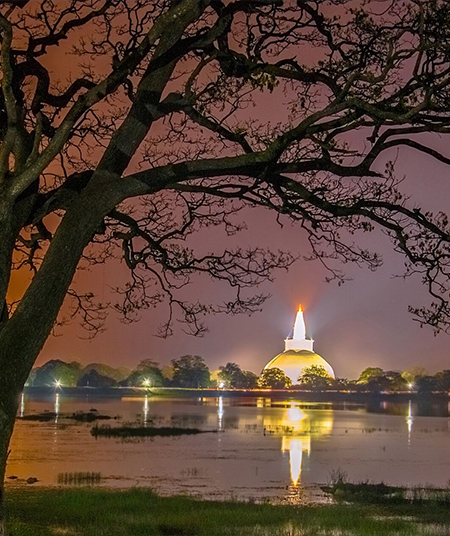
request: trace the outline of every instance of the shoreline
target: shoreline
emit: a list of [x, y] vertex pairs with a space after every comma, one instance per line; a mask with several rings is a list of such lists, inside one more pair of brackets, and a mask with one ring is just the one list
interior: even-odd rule
[[100, 388], [78, 387], [60, 387], [56, 389], [52, 387], [24, 387], [24, 394], [48, 396], [54, 394], [62, 394], [69, 397], [73, 397], [89, 395], [100, 398], [104, 397], [113, 398], [150, 396], [173, 397], [181, 398], [186, 397], [219, 398], [268, 398], [278, 400], [287, 400], [301, 397], [304, 401], [319, 402], [363, 402], [384, 400], [395, 402], [406, 402], [418, 400], [428, 400], [445, 401], [450, 399], [449, 393], [445, 392], [424, 393], [412, 392], [384, 392], [378, 393], [347, 391], [312, 391], [291, 389], [287, 390], [265, 390], [261, 389], [249, 390], [226, 390], [159, 387], [154, 388], [138, 387], [118, 387]]
[[330, 484], [312, 483], [286, 486], [285, 490], [290, 492], [283, 494], [265, 494], [263, 487], [244, 496], [231, 491], [216, 491], [204, 494], [194, 484], [191, 491], [182, 492], [178, 491], [164, 491], [147, 483], [136, 484], [132, 486], [128, 484], [120, 485], [108, 485], [108, 477], [100, 477], [100, 482], [93, 484], [70, 484], [48, 483], [39, 481], [29, 484], [25, 478], [11, 480], [5, 479], [5, 487], [6, 493], [12, 492], [16, 493], [49, 492], [60, 493], [82, 491], [102, 492], [115, 494], [127, 492], [133, 490], [139, 490], [145, 492], [155, 493], [162, 498], [176, 498], [181, 496], [194, 500], [204, 502], [233, 502], [241, 504], [261, 504], [273, 506], [310, 506], [314, 507], [334, 504], [333, 495], [324, 491]]

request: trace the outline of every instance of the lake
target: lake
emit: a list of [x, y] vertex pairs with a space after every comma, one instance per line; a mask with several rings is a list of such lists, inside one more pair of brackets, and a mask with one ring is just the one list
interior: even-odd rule
[[[20, 410], [22, 416], [50, 411], [58, 414], [51, 422], [17, 421], [12, 441], [7, 476], [19, 477], [9, 485], [18, 485], [31, 476], [37, 478], [40, 485], [59, 486], [67, 473], [95, 473], [100, 477], [98, 485], [120, 488], [148, 486], [163, 494], [188, 493], [197, 497], [266, 500], [297, 503], [324, 500], [319, 485], [329, 483], [332, 473], [345, 472], [352, 481], [367, 480], [395, 485], [411, 486], [428, 484], [437, 487], [448, 486], [450, 478], [450, 423], [448, 402], [422, 403], [412, 402], [399, 404], [383, 401], [361, 404], [311, 403], [300, 400], [279, 401], [269, 398], [173, 398], [153, 396], [112, 398], [97, 398], [92, 394], [69, 398], [62, 392], [45, 395], [24, 395]], [[118, 419], [105, 422], [113, 426], [127, 422], [139, 422], [149, 426], [179, 426], [219, 432], [188, 436], [123, 440], [112, 438], [94, 438], [90, 432], [93, 424], [74, 422], [63, 416], [79, 410], [87, 411], [93, 408]]]

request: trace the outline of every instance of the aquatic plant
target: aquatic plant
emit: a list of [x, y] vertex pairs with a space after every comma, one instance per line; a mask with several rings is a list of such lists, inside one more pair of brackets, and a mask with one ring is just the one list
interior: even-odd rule
[[100, 483], [102, 477], [100, 472], [65, 472], [63, 473], [59, 473], [57, 477], [57, 483], [61, 485], [77, 486], [78, 485], [92, 485]]
[[94, 426], [91, 430], [91, 434], [95, 437], [103, 436], [104, 437], [117, 437], [121, 438], [136, 437], [174, 436], [190, 435], [215, 432], [216, 431], [210, 431], [200, 430], [196, 428], [166, 427], [154, 427], [132, 426], [123, 426], [113, 427], [105, 425], [103, 426]]

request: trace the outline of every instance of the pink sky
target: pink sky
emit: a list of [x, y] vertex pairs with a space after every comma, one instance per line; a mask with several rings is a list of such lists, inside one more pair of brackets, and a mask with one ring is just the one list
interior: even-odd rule
[[[408, 305], [427, 304], [428, 297], [418, 278], [406, 280], [391, 277], [402, 272], [403, 258], [395, 253], [386, 237], [377, 232], [363, 239], [385, 257], [385, 264], [375, 273], [349, 265], [343, 267], [353, 280], [339, 287], [334, 283], [325, 284], [326, 271], [316, 262], [297, 262], [288, 273], [278, 272], [275, 283], [265, 285], [263, 290], [273, 295], [261, 312], [252, 316], [219, 316], [209, 318], [210, 332], [202, 338], [194, 338], [183, 333], [182, 326], [175, 326], [175, 335], [165, 340], [155, 337], [159, 326], [168, 316], [164, 305], [153, 311], [143, 312], [140, 322], [130, 325], [122, 325], [115, 313], [111, 313], [104, 332], [91, 341], [80, 339], [87, 335], [75, 323], [58, 331], [61, 336], [50, 338], [38, 360], [38, 365], [49, 359], [77, 360], [83, 363], [102, 361], [114, 366], [125, 365], [133, 368], [141, 359], [152, 358], [164, 365], [183, 354], [198, 354], [204, 357], [212, 370], [232, 360], [257, 373], [273, 356], [283, 350], [283, 340], [291, 329], [298, 304], [304, 304], [308, 335], [315, 339], [315, 350], [328, 360], [340, 377], [356, 377], [366, 366], [378, 366], [388, 369], [401, 370], [419, 364], [432, 372], [450, 367], [450, 339], [447, 335], [434, 336], [430, 328], [421, 329], [407, 311]], [[396, 177], [406, 177], [402, 188], [412, 196], [411, 205], [415, 203], [425, 209], [449, 211], [450, 185], [449, 171], [447, 167], [410, 149], [402, 149], [397, 158]], [[228, 239], [223, 232], [212, 229], [195, 238], [202, 248], [231, 245], [273, 247], [307, 254], [306, 236], [299, 227], [286, 226], [282, 229], [276, 224], [274, 214], [260, 210], [248, 210], [240, 214], [250, 229]], [[102, 299], [108, 299], [110, 287], [124, 281], [126, 270], [122, 265], [112, 263], [95, 269], [90, 275], [90, 285]], [[261, 96], [260, 106], [250, 111], [261, 121], [279, 122], [286, 113], [284, 98]], [[200, 296], [218, 301], [231, 297], [231, 290], [213, 285], [206, 279], [199, 279], [189, 289], [191, 299]], [[60, 47], [51, 67], [62, 77], [66, 48]], [[448, 144], [436, 137], [431, 144], [445, 153]]]

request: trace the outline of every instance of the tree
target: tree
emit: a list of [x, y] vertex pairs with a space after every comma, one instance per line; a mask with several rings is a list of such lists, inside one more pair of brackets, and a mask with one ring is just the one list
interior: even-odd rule
[[244, 389], [253, 389], [257, 388], [258, 384], [258, 376], [254, 373], [250, 371], [243, 371], [243, 377], [241, 380], [241, 388]]
[[117, 381], [115, 379], [105, 375], [100, 374], [97, 370], [93, 369], [88, 370], [90, 371], [84, 373], [79, 379], [77, 383], [77, 387], [87, 387], [104, 388], [113, 387], [117, 385]]
[[[335, 1], [230, 0], [226, 2], [203, 0], [37, 1], [0, 3], [1, 84], [0, 101], [0, 325], [0, 480], [2, 484], [9, 441], [21, 390], [40, 351], [55, 325], [78, 316], [92, 333], [101, 328], [108, 305], [122, 312], [126, 321], [137, 319], [140, 310], [165, 303], [169, 317], [160, 334], [169, 335], [177, 318], [190, 333], [203, 333], [206, 313], [235, 313], [258, 311], [266, 296], [246, 294], [245, 290], [272, 277], [273, 268], [289, 268], [296, 255], [253, 248], [195, 253], [188, 240], [192, 232], [221, 224], [229, 235], [243, 228], [235, 216], [243, 206], [271, 208], [281, 223], [288, 218], [308, 233], [312, 255], [330, 269], [330, 278], [345, 279], [332, 260], [351, 261], [377, 268], [381, 257], [355, 245], [353, 235], [380, 227], [406, 259], [406, 275], [420, 274], [432, 294], [432, 305], [412, 309], [418, 320], [439, 330], [450, 328], [448, 296], [450, 228], [446, 214], [424, 211], [400, 190], [393, 163], [384, 161], [404, 146], [449, 165], [450, 158], [427, 144], [423, 132], [443, 136], [449, 132], [447, 44], [450, 36], [450, 6], [443, 0], [391, 2], [379, 13], [371, 13], [370, 2], [345, 12], [343, 20], [334, 17]], [[73, 277], [79, 267], [101, 263], [121, 255], [130, 271], [130, 279], [110, 304], [102, 304]], [[197, 272], [230, 284], [237, 294], [223, 304], [202, 303], [179, 292]], [[257, 110], [270, 108], [271, 100], [286, 100], [286, 117], [270, 123]], [[11, 293], [11, 272], [17, 268], [28, 285], [20, 297]], [[65, 63], [55, 55], [63, 42], [74, 52]], [[314, 60], [303, 55], [308, 46], [315, 48]], [[353, 131], [359, 140], [348, 145]], [[54, 74], [46, 66], [59, 64]], [[252, 117], [251, 102], [258, 108]]]
[[95, 370], [99, 374], [113, 379], [117, 382], [124, 380], [130, 375], [131, 371], [129, 368], [124, 367], [114, 368], [105, 364], [101, 363], [93, 363], [86, 365], [83, 369], [83, 374], [87, 374]]
[[383, 373], [382, 375], [375, 377], [371, 378], [365, 385], [365, 390], [373, 393], [377, 393], [386, 392], [391, 390], [391, 382], [389, 378]]
[[219, 383], [223, 383], [225, 387], [233, 389], [251, 389], [256, 387], [258, 377], [250, 371], [243, 371], [238, 364], [230, 362], [223, 366], [219, 367], [218, 379]]
[[392, 371], [385, 371], [379, 368], [367, 368], [362, 372], [357, 384], [363, 385], [366, 390], [374, 392], [393, 391], [402, 391], [408, 389], [408, 384], [407, 382], [400, 372]]
[[389, 381], [389, 385], [388, 389], [392, 391], [404, 391], [409, 389], [409, 384], [400, 372], [394, 371], [386, 371], [383, 376]]
[[444, 370], [439, 372], [434, 376], [438, 385], [440, 390], [445, 391], [450, 391], [450, 370]]
[[358, 385], [356, 381], [357, 380], [350, 380], [347, 378], [335, 378], [334, 383], [336, 389], [340, 391], [351, 391], [358, 390]]
[[280, 369], [275, 367], [270, 369], [264, 369], [259, 379], [258, 384], [260, 388], [267, 389], [284, 389], [289, 388], [292, 384], [291, 379]]
[[161, 372], [165, 383], [170, 384], [170, 383], [173, 378], [173, 368], [171, 365], [167, 365], [163, 367], [162, 366]]
[[139, 387], [158, 387], [164, 385], [165, 380], [158, 363], [150, 359], [146, 359], [141, 361], [137, 367], [128, 377], [124, 382], [125, 385]]
[[375, 379], [377, 379], [383, 376], [384, 372], [382, 368], [376, 367], [368, 367], [362, 371], [357, 381], [361, 384], [366, 384]]
[[416, 380], [415, 389], [420, 393], [430, 393], [439, 390], [439, 385], [437, 380], [435, 376], [430, 376], [429, 375], [420, 377]]
[[219, 366], [219, 372], [217, 376], [218, 384], [223, 384], [224, 387], [231, 388], [237, 388], [237, 386], [240, 382], [243, 376], [243, 372], [238, 364], [229, 362], [224, 366]]
[[38, 387], [75, 387], [82, 374], [82, 369], [80, 364], [76, 362], [68, 363], [58, 360], [50, 360], [41, 367], [36, 369], [33, 381], [33, 386]]
[[195, 355], [186, 355], [171, 361], [173, 369], [172, 385], [176, 387], [189, 388], [205, 388], [209, 387], [210, 377], [210, 372], [202, 357]]
[[402, 376], [408, 384], [414, 384], [417, 378], [422, 377], [427, 375], [427, 373], [426, 369], [422, 367], [416, 366], [402, 372]]
[[328, 388], [333, 384], [333, 379], [322, 365], [312, 365], [304, 369], [303, 370], [298, 379], [299, 384], [305, 387], [309, 388], [313, 390], [323, 390]]

